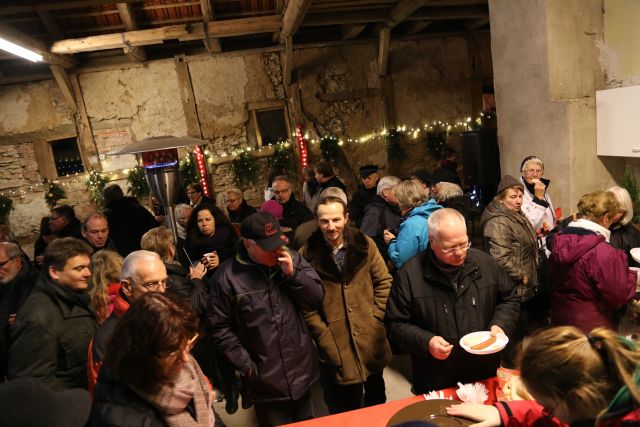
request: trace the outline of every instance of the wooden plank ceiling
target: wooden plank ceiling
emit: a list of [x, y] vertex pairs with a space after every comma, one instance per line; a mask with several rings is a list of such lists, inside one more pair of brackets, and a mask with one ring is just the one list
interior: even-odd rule
[[138, 62], [184, 54], [211, 53], [281, 46], [286, 50], [309, 43], [346, 43], [369, 40], [388, 45], [388, 39], [406, 39], [489, 30], [488, 0], [124, 0], [117, 2], [98, 0], [1, 0], [0, 5], [0, 35], [44, 52], [46, 64], [34, 64], [0, 51], [0, 85], [52, 77], [51, 65], [68, 69], [109, 63]]

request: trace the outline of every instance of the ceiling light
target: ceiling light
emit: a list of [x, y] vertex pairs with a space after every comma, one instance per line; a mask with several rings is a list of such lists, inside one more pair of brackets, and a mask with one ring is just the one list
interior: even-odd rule
[[10, 53], [21, 57], [34, 62], [42, 62], [43, 60], [42, 55], [11, 42], [5, 39], [0, 37], [0, 49]]

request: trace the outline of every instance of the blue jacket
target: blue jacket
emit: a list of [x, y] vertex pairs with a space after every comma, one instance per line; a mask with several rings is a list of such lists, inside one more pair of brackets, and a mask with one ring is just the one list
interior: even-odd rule
[[434, 199], [429, 200], [411, 210], [406, 216], [404, 220], [399, 226], [399, 231], [396, 239], [392, 240], [389, 245], [389, 253], [391, 261], [399, 268], [408, 260], [417, 254], [425, 250], [428, 244], [428, 233], [427, 220], [432, 213], [442, 207], [436, 203]]

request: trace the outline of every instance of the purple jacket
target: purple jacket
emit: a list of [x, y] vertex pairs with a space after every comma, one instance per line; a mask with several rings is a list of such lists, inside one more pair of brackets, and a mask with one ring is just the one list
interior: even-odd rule
[[550, 270], [554, 285], [551, 308], [551, 325], [573, 325], [588, 334], [594, 327], [605, 327], [615, 330], [613, 318], [614, 312], [633, 298], [636, 292], [636, 272], [629, 270], [625, 252], [614, 248], [606, 242], [604, 237], [584, 229], [571, 227], [553, 237], [549, 262]]

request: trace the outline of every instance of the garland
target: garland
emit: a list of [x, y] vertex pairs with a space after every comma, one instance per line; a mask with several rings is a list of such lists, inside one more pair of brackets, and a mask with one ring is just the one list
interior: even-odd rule
[[199, 176], [195, 159], [194, 153], [192, 151], [185, 159], [180, 161], [179, 165], [180, 187], [182, 188], [183, 192], [189, 184], [195, 183], [199, 182]]
[[637, 224], [640, 220], [640, 201], [638, 193], [638, 186], [631, 168], [628, 164], [625, 169], [625, 172], [621, 180], [621, 186], [627, 190], [630, 194], [633, 208], [633, 216], [631, 222]]
[[334, 136], [323, 136], [320, 141], [320, 149], [322, 153], [323, 158], [328, 161], [334, 161], [338, 153], [339, 147], [339, 143], [338, 139]]
[[45, 201], [47, 205], [51, 208], [57, 204], [58, 200], [67, 198], [66, 193], [64, 189], [59, 185], [55, 183], [45, 180], [44, 185], [49, 187], [44, 194]]
[[288, 144], [279, 144], [274, 146], [274, 150], [273, 154], [269, 157], [268, 162], [268, 167], [276, 167], [281, 168], [285, 170], [291, 170], [292, 154], [289, 148]]
[[404, 133], [396, 129], [390, 129], [386, 136], [386, 143], [387, 155], [389, 160], [402, 160], [406, 158], [406, 155], [401, 145], [401, 142], [404, 138]]
[[141, 199], [148, 196], [150, 192], [150, 189], [146, 180], [144, 168], [138, 165], [134, 168], [130, 170], [127, 176], [128, 192], [130, 194], [137, 199]]
[[243, 152], [233, 159], [232, 163], [237, 183], [241, 186], [245, 186], [254, 183], [258, 177], [258, 164], [256, 158], [252, 156], [249, 152]]
[[4, 196], [0, 196], [0, 224], [5, 224], [10, 212], [13, 208], [13, 201], [11, 198]]
[[102, 206], [103, 200], [102, 191], [109, 181], [109, 178], [101, 173], [95, 170], [90, 170], [88, 173], [88, 177], [86, 183], [87, 188], [90, 194], [90, 197], [94, 204], [98, 207]]

